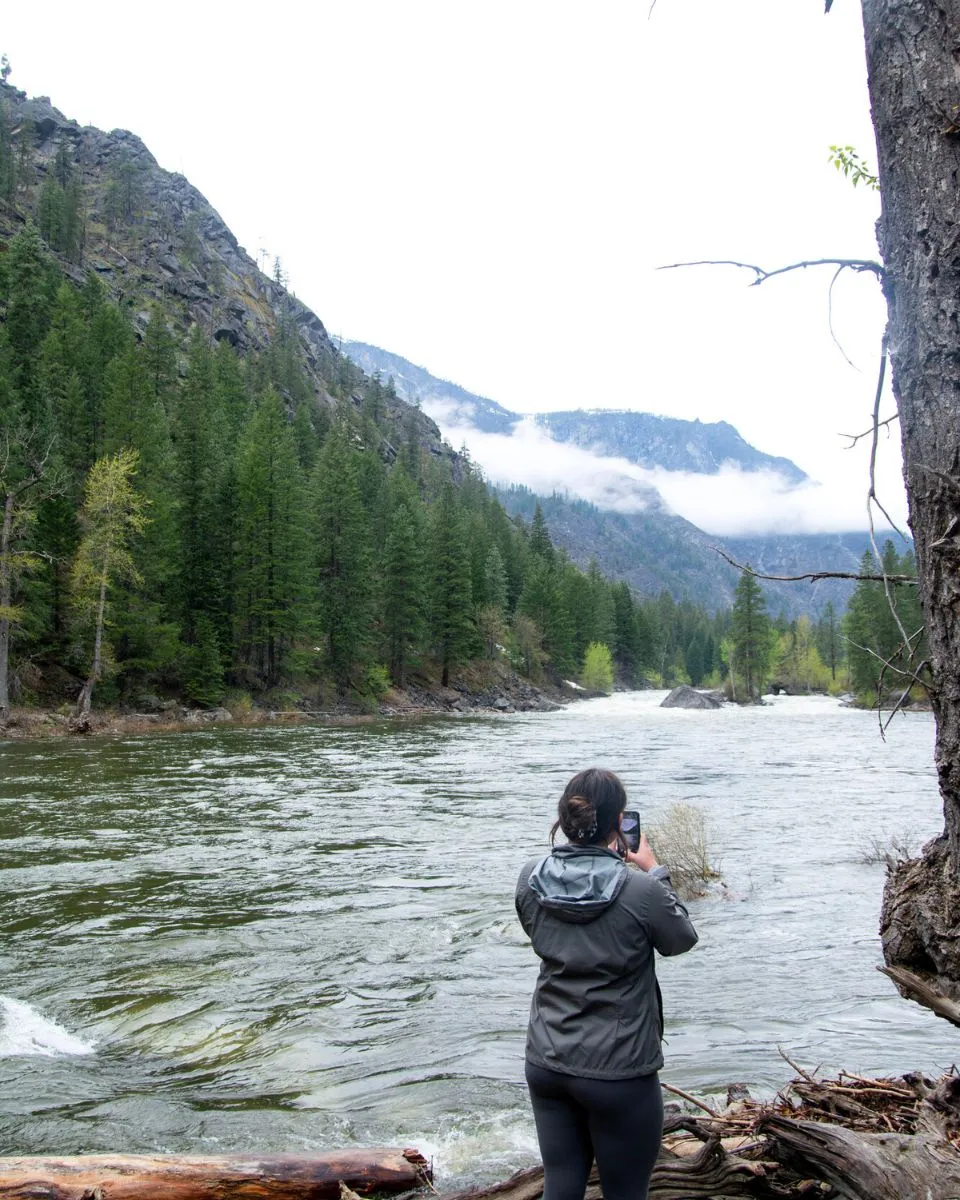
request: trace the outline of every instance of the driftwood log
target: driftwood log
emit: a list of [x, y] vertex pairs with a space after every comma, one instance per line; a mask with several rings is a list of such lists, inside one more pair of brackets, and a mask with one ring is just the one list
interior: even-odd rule
[[[817, 1079], [803, 1071], [771, 1104], [758, 1104], [742, 1088], [721, 1112], [690, 1096], [697, 1113], [669, 1112], [665, 1121], [663, 1146], [651, 1180], [650, 1200], [730, 1200], [751, 1197], [755, 1200], [809, 1200], [814, 1197], [848, 1200], [960, 1200], [960, 1075], [952, 1072], [936, 1082], [915, 1074], [893, 1079], [868, 1079], [843, 1073], [838, 1079]], [[532, 1167], [493, 1187], [448, 1195], [442, 1200], [540, 1200], [543, 1190], [543, 1169]], [[596, 1172], [592, 1173], [585, 1200], [603, 1200]]]
[[775, 1142], [786, 1164], [792, 1164], [833, 1187], [838, 1196], [853, 1200], [960, 1200], [960, 1154], [950, 1142], [934, 1134], [863, 1134], [842, 1127], [770, 1116], [760, 1126]]
[[341, 1183], [360, 1195], [407, 1192], [422, 1187], [431, 1177], [429, 1164], [417, 1150], [388, 1148], [368, 1150], [346, 1150], [328, 1154], [257, 1156], [230, 1155], [209, 1157], [92, 1155], [56, 1158], [46, 1157], [0, 1157], [0, 1199], [5, 1200], [340, 1200]]

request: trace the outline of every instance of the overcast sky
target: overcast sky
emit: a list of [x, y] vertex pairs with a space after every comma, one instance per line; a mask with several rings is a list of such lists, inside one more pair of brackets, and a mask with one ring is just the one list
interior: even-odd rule
[[[12, 82], [86, 124], [133, 129], [166, 168], [182, 171], [203, 192], [254, 257], [261, 247], [281, 257], [294, 291], [320, 314], [331, 333], [375, 343], [518, 411], [583, 407], [626, 407], [732, 424], [759, 449], [791, 458], [823, 484], [815, 511], [830, 512], [829, 527], [864, 526], [867, 447], [846, 451], [839, 433], [858, 433], [869, 424], [884, 311], [874, 279], [844, 276], [833, 289], [834, 330], [859, 371], [847, 365], [828, 331], [828, 270], [790, 275], [750, 289], [748, 274], [720, 267], [658, 273], [664, 262], [730, 257], [770, 267], [808, 257], [875, 257], [876, 194], [852, 187], [827, 163], [830, 143], [850, 143], [875, 164], [859, 14], [856, 0], [838, 0], [827, 18], [821, 0], [659, 0], [650, 16], [648, 0], [569, 3], [559, 0], [333, 0], [220, 5], [174, 0], [161, 6], [56, 2], [5, 11], [0, 41], [13, 66]], [[903, 512], [896, 436], [885, 444], [880, 479], [893, 510]]]

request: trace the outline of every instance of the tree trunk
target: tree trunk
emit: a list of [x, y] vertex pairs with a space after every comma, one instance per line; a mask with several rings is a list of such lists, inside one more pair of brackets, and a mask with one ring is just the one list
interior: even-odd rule
[[929, 642], [933, 682], [932, 703], [936, 721], [936, 761], [945, 820], [944, 833], [926, 847], [922, 858], [889, 874], [880, 924], [885, 960], [936, 981], [942, 990], [960, 999], [960, 882], [960, 478], [960, 332], [957, 313], [960, 294], [960, 111], [960, 3], [956, 0], [862, 0], [871, 104], [878, 151], [882, 206], [878, 235], [884, 263], [893, 387], [899, 411], [911, 527], [915, 541], [920, 595]]
[[341, 1182], [361, 1195], [406, 1192], [419, 1187], [432, 1176], [428, 1164], [416, 1150], [390, 1149], [349, 1150], [317, 1155], [279, 1155], [267, 1156], [231, 1155], [212, 1157], [91, 1155], [59, 1158], [34, 1157], [0, 1158], [0, 1199], [5, 1200], [225, 1200], [339, 1200]]
[[9, 648], [11, 623], [8, 615], [12, 597], [12, 572], [10, 559], [15, 495], [13, 491], [8, 491], [5, 498], [2, 527], [0, 534], [0, 724], [6, 721], [9, 714]]
[[850, 1200], [927, 1200], [960, 1196], [960, 1158], [951, 1143], [936, 1135], [874, 1134], [858, 1133], [842, 1126], [771, 1116], [761, 1121], [761, 1131], [775, 1139], [781, 1158], [797, 1173], [814, 1177], [832, 1185], [837, 1196]]
[[91, 671], [80, 692], [75, 711], [76, 717], [82, 719], [88, 717], [91, 705], [93, 689], [101, 674], [103, 629], [104, 625], [108, 569], [105, 562], [101, 579], [96, 621], [94, 649]]

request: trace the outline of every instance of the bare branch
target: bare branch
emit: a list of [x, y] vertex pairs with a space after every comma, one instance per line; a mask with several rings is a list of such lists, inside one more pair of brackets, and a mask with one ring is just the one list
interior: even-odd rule
[[777, 1050], [779, 1055], [797, 1074], [810, 1083], [816, 1082], [813, 1076], [801, 1067], [788, 1056], [778, 1043]]
[[832, 277], [828, 290], [828, 326], [831, 337], [846, 362], [854, 369], [858, 371], [860, 370], [847, 354], [839, 340], [836, 334], [833, 323], [833, 292], [834, 286], [844, 269], [844, 266], [839, 266]]
[[886, 579], [893, 583], [915, 585], [917, 581], [914, 576], [902, 575], [865, 574], [833, 571], [811, 572], [790, 576], [765, 574], [737, 561], [720, 547], [715, 546], [711, 548], [732, 566], [742, 572], [762, 580], [793, 582], [809, 581], [814, 582], [826, 579], [837, 579], [874, 582], [882, 582]]
[[888, 426], [899, 419], [899, 413], [894, 413], [889, 417], [876, 423], [876, 425], [857, 435], [852, 435], [844, 433], [838, 436], [850, 439], [850, 446], [845, 448], [851, 449], [861, 440], [866, 437], [874, 435], [875, 431]]
[[877, 544], [873, 514], [874, 503], [891, 526], [906, 543], [908, 540], [895, 524], [878, 498], [876, 492], [876, 460], [879, 438], [879, 411], [885, 378], [885, 373], [888, 350], [888, 336], [885, 330], [882, 340], [880, 362], [874, 402], [872, 436], [869, 471], [869, 488], [867, 502], [870, 540], [874, 555], [883, 575], [884, 590], [888, 605], [905, 645], [909, 643], [908, 635], [904, 627], [894, 602], [889, 582]]
[[735, 260], [700, 260], [661, 265], [657, 270], [666, 270], [709, 265], [725, 265], [753, 271], [756, 277], [750, 286], [757, 286], [776, 276], [813, 267], [832, 266], [839, 268], [838, 273], [846, 268], [857, 273], [869, 272], [875, 275], [878, 280], [883, 280], [885, 272], [881, 263], [871, 260], [836, 258], [826, 258], [815, 260], [807, 260], [791, 264], [768, 271], [756, 265]]
[[[913, 685], [911, 684], [904, 689], [886, 720], [883, 724], [881, 730], [881, 735], [885, 738], [885, 734], [897, 713], [901, 710], [910, 694]], [[917, 667], [918, 673], [927, 664], [926, 661]], [[926, 687], [926, 685], [921, 682], [921, 685]]]
[[694, 1105], [705, 1111], [714, 1117], [718, 1116], [716, 1110], [689, 1093], [673, 1085], [661, 1081], [660, 1085], [663, 1089], [684, 1099]]
[[[870, 647], [856, 642], [847, 637], [843, 639], [851, 646], [871, 656], [881, 663], [884, 671], [888, 670], [907, 679], [926, 689], [927, 684], [919, 677], [915, 671], [895, 666], [892, 659], [887, 659]], [[922, 669], [926, 662], [919, 664], [917, 670]], [[895, 654], [904, 648], [900, 645]]]

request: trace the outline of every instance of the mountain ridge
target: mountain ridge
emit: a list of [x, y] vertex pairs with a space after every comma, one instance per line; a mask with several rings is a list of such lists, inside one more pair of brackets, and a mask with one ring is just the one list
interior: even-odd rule
[[399, 355], [364, 342], [344, 339], [341, 347], [365, 372], [391, 376], [399, 396], [436, 413], [435, 419], [457, 425], [470, 425], [482, 432], [509, 434], [521, 421], [531, 419], [556, 441], [571, 444], [611, 457], [622, 457], [641, 467], [716, 474], [729, 462], [746, 471], [771, 470], [797, 485], [809, 477], [789, 459], [764, 453], [748, 443], [728, 421], [707, 422], [621, 408], [589, 408], [521, 414], [511, 411], [490, 398], [473, 393], [461, 385], [441, 379]]
[[[623, 475], [611, 476], [611, 492], [622, 498], [624, 486], [635, 492], [635, 510], [618, 510], [561, 492], [537, 493], [523, 486], [495, 485], [498, 497], [511, 514], [529, 521], [539, 501], [552, 536], [576, 564], [584, 568], [594, 559], [603, 572], [625, 580], [639, 593], [652, 594], [666, 587], [676, 599], [686, 598], [715, 609], [731, 603], [740, 573], [717, 553], [718, 546], [738, 562], [752, 564], [765, 573], [791, 575], [807, 571], [856, 572], [863, 553], [871, 548], [868, 532], [805, 534], [781, 533], [758, 536], [715, 536], [670, 510], [654, 487]], [[510, 436], [524, 417], [457, 384], [441, 380], [401, 356], [359, 341], [343, 340], [343, 350], [368, 372], [390, 376], [399, 395], [429, 407], [443, 423], [470, 425], [484, 432]], [[625, 410], [596, 409], [538, 415], [550, 437], [585, 414], [599, 414], [603, 418], [630, 415], [641, 429], [732, 434], [735, 448], [744, 447], [737, 465], [746, 470], [774, 470], [798, 483], [808, 477], [791, 461], [766, 455], [749, 445], [729, 422], [684, 421]], [[793, 617], [804, 613], [820, 614], [828, 603], [841, 611], [853, 589], [851, 581], [828, 579], [806, 586], [767, 579], [762, 585], [770, 606]], [[689, 469], [691, 461], [712, 467], [701, 474], [716, 474], [729, 459], [707, 454], [702, 445], [695, 451], [673, 448], [653, 465], [666, 470]], [[617, 472], [613, 458], [642, 459], [635, 447], [633, 455], [608, 442], [604, 455], [602, 439], [589, 440], [581, 426], [568, 431], [566, 441], [611, 459], [611, 472]]]

